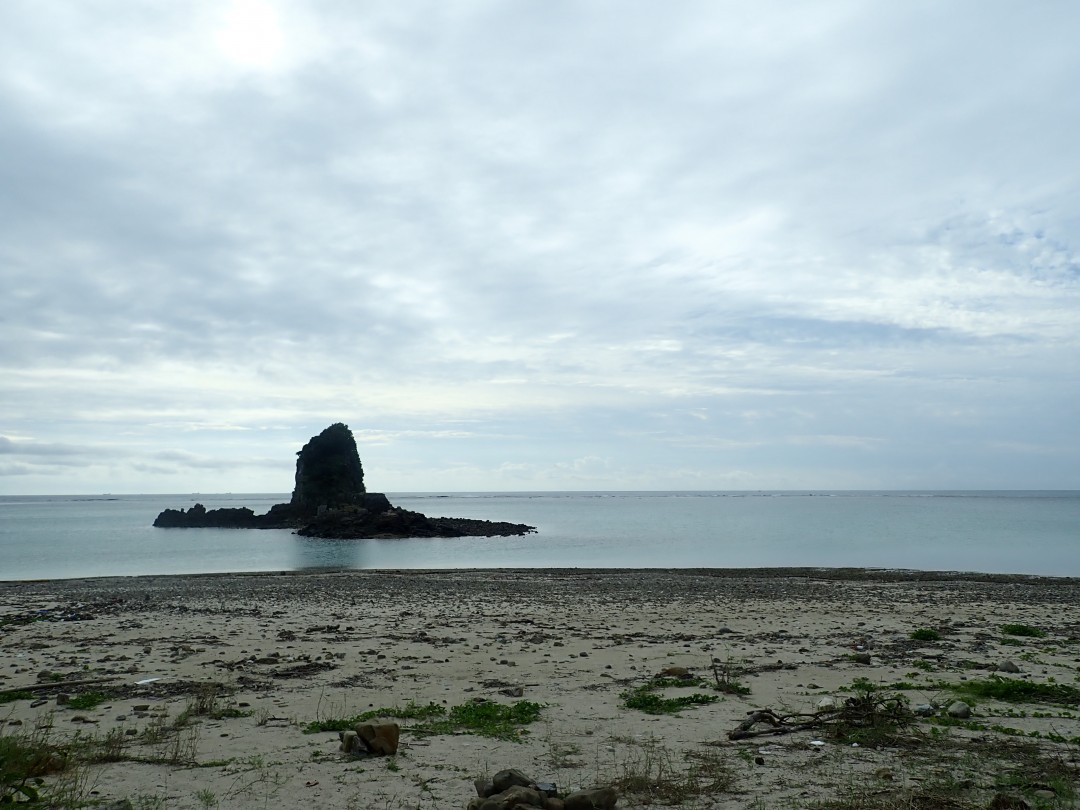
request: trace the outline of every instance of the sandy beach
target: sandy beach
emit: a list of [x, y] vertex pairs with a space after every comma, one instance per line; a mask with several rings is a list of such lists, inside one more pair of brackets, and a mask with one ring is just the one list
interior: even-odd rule
[[[1074, 807], [1080, 732], [1080, 580], [904, 572], [775, 570], [374, 571], [124, 578], [0, 583], [0, 736], [36, 736], [59, 746], [88, 739], [107, 752], [45, 782], [96, 803], [137, 808], [213, 808], [310, 805], [347, 808], [464, 808], [475, 795], [474, 781], [510, 767], [565, 791], [615, 784], [621, 807], [988, 807], [995, 796], [1022, 798], [1029, 806]], [[375, 710], [435, 705], [448, 711], [481, 702], [540, 704], [539, 715], [507, 740], [460, 728], [431, 733], [423, 719], [398, 718], [402, 742], [395, 757], [347, 757], [334, 730], [308, 732], [313, 722], [331, 723]], [[902, 694], [911, 707], [932, 705], [934, 715], [854, 744], [827, 723], [786, 734], [728, 738], [754, 709], [804, 718], [864, 693], [867, 682], [878, 695]], [[999, 679], [1067, 688], [1011, 701], [957, 690]], [[634, 692], [668, 698], [701, 693], [712, 701], [654, 715], [626, 704]], [[950, 718], [944, 709], [959, 699], [973, 708], [970, 718]]]

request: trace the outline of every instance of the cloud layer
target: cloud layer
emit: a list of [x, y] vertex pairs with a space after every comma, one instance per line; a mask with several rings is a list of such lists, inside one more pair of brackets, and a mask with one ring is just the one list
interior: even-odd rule
[[1076, 29], [1080, 13], [1067, 5], [796, 3], [466, 3], [372, 4], [251, 1], [139, 6], [108, 0], [49, 6], [17, 0], [0, 6], [0, 273], [5, 299], [0, 326], [0, 493], [290, 489], [293, 451], [333, 420], [354, 427], [372, 486], [386, 490], [764, 488], [1080, 488], [1080, 222]]

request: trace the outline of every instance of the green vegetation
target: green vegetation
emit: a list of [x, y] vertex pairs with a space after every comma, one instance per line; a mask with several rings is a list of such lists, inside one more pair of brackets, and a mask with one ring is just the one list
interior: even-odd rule
[[304, 733], [350, 730], [358, 724], [378, 718], [392, 718], [420, 721], [406, 729], [415, 734], [451, 734], [457, 732], [464, 732], [501, 739], [516, 740], [525, 732], [522, 727], [538, 720], [544, 705], [529, 701], [520, 701], [509, 705], [483, 701], [476, 701], [452, 707], [448, 711], [445, 707], [432, 703], [425, 705], [409, 704], [404, 707], [394, 707], [375, 709], [350, 717], [312, 721], [303, 729]]
[[654, 692], [647, 684], [622, 694], [624, 705], [628, 708], [640, 710], [648, 714], [674, 714], [685, 708], [695, 705], [703, 705], [715, 702], [719, 699], [717, 695], [709, 695], [698, 693], [682, 696], [667, 698]]
[[1039, 628], [1024, 624], [1015, 623], [1003, 625], [1001, 629], [1005, 634], [1013, 636], [1037, 638], [1045, 638], [1048, 634]]
[[48, 743], [44, 736], [16, 734], [0, 736], [0, 804], [11, 804], [37, 801], [41, 799], [45, 776], [62, 772], [70, 766], [66, 755], [57, 747]]
[[111, 698], [106, 693], [93, 691], [79, 694], [72, 696], [67, 704], [70, 708], [78, 710], [92, 710]]
[[33, 696], [31, 692], [25, 691], [13, 691], [0, 693], [0, 705], [11, 703], [20, 700], [32, 699]]
[[473, 702], [452, 707], [445, 719], [434, 720], [412, 728], [413, 733], [430, 734], [447, 734], [461, 731], [506, 740], [517, 740], [525, 731], [522, 727], [539, 719], [543, 704], [527, 701], [519, 701], [510, 705], [487, 702]]
[[911, 633], [911, 639], [918, 641], [922, 641], [935, 642], [940, 640], [941, 636], [939, 632], [930, 628], [918, 628]]
[[993, 675], [985, 680], [971, 680], [948, 685], [951, 689], [974, 698], [991, 699], [1014, 703], [1029, 702], [1074, 705], [1080, 701], [1080, 688], [1058, 683], [1041, 683]]
[[[729, 662], [722, 664], [714, 659], [712, 669], [714, 677], [716, 690], [725, 694], [742, 695], [748, 695], [752, 692], [749, 687], [737, 680], [734, 666]], [[704, 679], [696, 679], [699, 685], [706, 685]]]
[[[625, 707], [638, 710], [650, 714], [673, 714], [691, 706], [709, 704], [719, 700], [719, 696], [695, 692], [691, 694], [665, 698], [658, 690], [675, 687], [709, 687], [703, 678], [677, 678], [655, 677], [643, 685], [623, 693], [621, 696]], [[734, 688], [734, 682], [730, 682], [726, 685], [728, 689]]]

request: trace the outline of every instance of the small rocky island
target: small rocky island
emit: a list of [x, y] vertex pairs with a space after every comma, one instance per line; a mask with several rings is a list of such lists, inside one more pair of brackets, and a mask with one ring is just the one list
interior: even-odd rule
[[523, 535], [535, 531], [534, 527], [521, 524], [460, 518], [428, 517], [420, 513], [394, 507], [384, 494], [366, 492], [364, 475], [354, 437], [347, 424], [335, 423], [311, 439], [298, 453], [293, 494], [289, 503], [275, 504], [266, 514], [258, 515], [248, 508], [225, 508], [208, 510], [200, 503], [188, 509], [165, 509], [157, 517], [152, 525], [163, 528], [195, 528], [292, 529], [304, 536], [344, 539], [377, 538], [402, 538]]

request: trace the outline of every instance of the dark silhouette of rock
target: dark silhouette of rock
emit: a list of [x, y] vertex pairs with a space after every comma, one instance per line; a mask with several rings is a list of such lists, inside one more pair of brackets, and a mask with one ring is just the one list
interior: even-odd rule
[[167, 509], [160, 513], [154, 522], [153, 526], [168, 528], [203, 528], [207, 527], [228, 528], [257, 528], [259, 519], [251, 509], [245, 507], [237, 508], [223, 508], [208, 511], [202, 504], [197, 503], [189, 510]]
[[156, 517], [153, 526], [164, 528], [290, 528], [305, 536], [340, 539], [371, 538], [492, 536], [522, 535], [536, 530], [528, 525], [460, 518], [430, 518], [420, 513], [394, 507], [384, 494], [366, 492], [363, 471], [353, 435], [346, 424], [336, 423], [311, 439], [298, 453], [294, 489], [290, 503], [275, 504], [265, 515], [258, 515], [246, 507], [208, 510], [200, 503], [187, 510], [166, 509]]
[[292, 506], [300, 512], [314, 514], [321, 508], [335, 509], [360, 503], [365, 492], [362, 467], [353, 434], [344, 423], [335, 423], [310, 440], [297, 454], [295, 481], [291, 502]]

